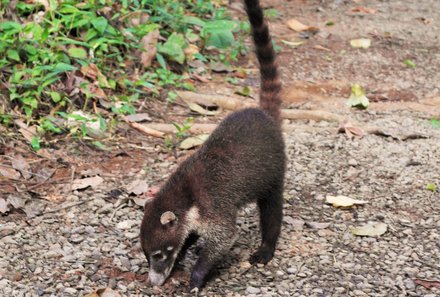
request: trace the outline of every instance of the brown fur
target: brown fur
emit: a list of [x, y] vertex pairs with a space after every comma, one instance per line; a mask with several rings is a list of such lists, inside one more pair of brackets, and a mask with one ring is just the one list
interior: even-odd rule
[[[282, 216], [282, 198], [285, 163], [284, 145], [280, 127], [280, 93], [281, 87], [270, 36], [258, 0], [245, 0], [246, 7], [253, 30], [253, 36], [261, 71], [260, 109], [252, 108], [240, 110], [227, 116], [200, 149], [180, 165], [161, 189], [154, 200], [145, 206], [144, 218], [141, 227], [141, 243], [150, 265], [150, 280], [159, 286], [166, 279], [179, 251], [183, 254], [188, 245], [184, 242], [193, 234], [203, 237], [204, 241], [199, 258], [193, 269], [190, 287], [203, 287], [209, 272], [230, 248], [236, 235], [236, 219], [239, 209], [247, 203], [256, 202], [259, 208], [262, 239], [260, 247], [251, 257], [251, 263], [266, 263], [271, 260], [280, 231]], [[170, 211], [175, 214], [176, 220], [166, 224], [160, 224], [160, 218], [162, 214]]]

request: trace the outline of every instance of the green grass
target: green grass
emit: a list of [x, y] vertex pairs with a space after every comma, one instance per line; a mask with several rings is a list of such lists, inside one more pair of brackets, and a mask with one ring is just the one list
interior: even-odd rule
[[[147, 98], [160, 98], [163, 93], [168, 94], [165, 104], [175, 101], [174, 89], [194, 89], [194, 84], [187, 74], [192, 71], [186, 62], [196, 59], [204, 62], [219, 61], [228, 64], [237, 59], [238, 55], [244, 51], [243, 36], [236, 33], [245, 33], [249, 28], [248, 24], [232, 20], [224, 7], [215, 7], [212, 1], [198, 0], [174, 1], [170, 0], [114, 1], [74, 1], [70, 0], [62, 1], [49, 0], [47, 7], [33, 1], [19, 1], [12, 12], [9, 7], [9, 0], [0, 0], [0, 15], [5, 16], [0, 22], [0, 87], [0, 120], [0, 124], [10, 127], [14, 119], [20, 119], [38, 128], [37, 140], [31, 145], [36, 149], [44, 145], [44, 135], [66, 133], [82, 137], [90, 136], [86, 124], [98, 121], [110, 122], [120, 114], [134, 113], [137, 106]], [[140, 56], [145, 50], [141, 40], [156, 30], [161, 34], [155, 46], [157, 51], [150, 66], [146, 67], [141, 63]], [[76, 121], [78, 126], [66, 126], [67, 119], [80, 110], [88, 117]], [[198, 50], [190, 57], [184, 50], [190, 46]], [[97, 115], [97, 107], [106, 111]]]

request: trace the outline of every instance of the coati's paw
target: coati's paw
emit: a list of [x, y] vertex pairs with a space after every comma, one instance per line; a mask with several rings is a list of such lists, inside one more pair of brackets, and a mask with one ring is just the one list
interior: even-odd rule
[[190, 287], [189, 285], [191, 291], [195, 288], [201, 288], [204, 286], [205, 282], [205, 274], [195, 271], [194, 270], [191, 276], [190, 285]]
[[272, 259], [274, 254], [273, 251], [264, 250], [260, 250], [260, 249], [256, 252], [250, 257], [249, 261], [252, 265], [259, 264], [266, 264]]

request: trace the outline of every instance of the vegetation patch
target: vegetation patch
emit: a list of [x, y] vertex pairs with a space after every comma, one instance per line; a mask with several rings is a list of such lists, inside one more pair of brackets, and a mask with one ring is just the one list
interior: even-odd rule
[[207, 65], [218, 63], [229, 65], [244, 49], [242, 38], [235, 33], [248, 31], [248, 24], [233, 20], [227, 14], [225, 8], [213, 1], [198, 0], [194, 1], [147, 0], [137, 1], [69, 1], [19, 1], [1, 0], [0, 13], [3, 17], [0, 23], [0, 109], [0, 124], [10, 127], [18, 120], [35, 129], [32, 145], [37, 150], [44, 141], [44, 136], [65, 133], [75, 136], [96, 138], [98, 133], [91, 126], [96, 127], [103, 132], [110, 131], [118, 115], [133, 114], [138, 106], [147, 99], [165, 99], [165, 103], [174, 102], [176, 95], [173, 89], [195, 89], [191, 73], [209, 70]]

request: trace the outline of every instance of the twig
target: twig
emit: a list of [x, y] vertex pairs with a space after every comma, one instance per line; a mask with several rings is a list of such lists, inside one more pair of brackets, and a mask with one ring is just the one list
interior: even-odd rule
[[162, 138], [164, 137], [164, 133], [153, 129], [149, 127], [142, 125], [138, 123], [132, 122], [127, 122], [130, 126], [138, 130], [139, 131], [151, 136], [155, 137]]
[[51, 213], [55, 213], [60, 211], [65, 210], [69, 208], [77, 206], [85, 203], [88, 202], [92, 201], [95, 198], [89, 198], [91, 199], [84, 200], [69, 204], [59, 208], [47, 211], [42, 214], [43, 215], [49, 214]]

